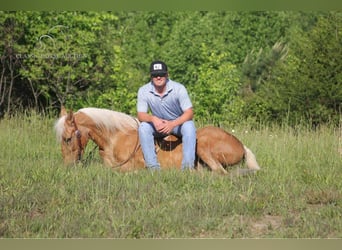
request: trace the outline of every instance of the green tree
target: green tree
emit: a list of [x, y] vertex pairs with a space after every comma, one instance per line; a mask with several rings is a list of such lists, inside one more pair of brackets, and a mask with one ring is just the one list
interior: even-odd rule
[[[317, 24], [311, 29], [304, 31], [298, 27], [292, 28], [291, 33], [292, 37], [289, 54], [285, 62], [274, 67], [271, 73], [271, 77], [264, 82], [247, 108], [255, 107], [259, 105], [263, 107], [265, 119], [280, 121], [286, 120], [291, 124], [295, 124], [304, 119], [314, 125], [331, 121], [332, 120], [338, 123], [341, 113], [342, 95], [341, 66], [342, 62], [341, 49], [342, 48], [341, 31], [342, 24], [341, 13], [337, 12], [331, 12], [317, 15]], [[254, 108], [252, 115], [256, 115], [257, 109]]]
[[261, 48], [257, 51], [252, 50], [246, 57], [243, 63], [241, 68], [242, 74], [242, 79], [244, 82], [245, 94], [249, 95], [254, 93], [259, 87], [262, 83], [268, 80], [271, 76], [271, 70], [279, 61], [283, 61], [286, 57], [288, 53], [288, 46], [284, 43], [280, 42], [276, 42], [272, 47], [272, 48], [265, 51]]
[[0, 55], [1, 59], [0, 66], [1, 64], [0, 73], [0, 118], [5, 113], [9, 113], [19, 106], [21, 105], [18, 99], [23, 99], [24, 95], [23, 94], [28, 92], [28, 89], [21, 85], [19, 81], [20, 77], [19, 71], [21, 67], [21, 51], [23, 50], [22, 39], [23, 41], [24, 31], [20, 27], [26, 22], [26, 16], [20, 12], [7, 12], [7, 13], [0, 11]]
[[27, 49], [23, 67], [21, 73], [32, 85], [35, 93], [41, 96], [53, 106], [57, 106], [68, 103], [72, 106], [79, 106], [81, 100], [85, 97], [87, 92], [92, 89], [103, 90], [103, 85], [106, 84], [112, 69], [106, 62], [109, 56], [113, 55], [113, 51], [106, 47], [107, 43], [116, 41], [103, 41], [102, 36], [106, 30], [106, 25], [111, 22], [115, 22], [116, 18], [113, 14], [98, 12], [65, 12], [61, 13], [51, 12], [44, 12], [42, 13], [32, 12], [30, 15], [30, 22], [35, 24], [27, 30], [26, 40], [29, 45]]
[[230, 55], [225, 53], [218, 54], [218, 52], [211, 50], [203, 43], [199, 55], [207, 58], [207, 62], [200, 66], [198, 70], [197, 80], [195, 84], [191, 85], [190, 92], [194, 105], [196, 117], [196, 120], [205, 121], [219, 125], [223, 122], [231, 124], [238, 122], [243, 107], [243, 103], [241, 99], [238, 95], [240, 87], [239, 74], [235, 65], [225, 61], [225, 59]]

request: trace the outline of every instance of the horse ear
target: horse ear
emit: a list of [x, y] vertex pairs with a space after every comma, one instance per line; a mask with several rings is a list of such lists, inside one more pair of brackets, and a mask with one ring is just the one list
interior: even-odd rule
[[73, 121], [73, 112], [71, 109], [67, 114], [66, 120]]
[[62, 104], [60, 112], [60, 117], [64, 116], [68, 113], [67, 112], [64, 106]]

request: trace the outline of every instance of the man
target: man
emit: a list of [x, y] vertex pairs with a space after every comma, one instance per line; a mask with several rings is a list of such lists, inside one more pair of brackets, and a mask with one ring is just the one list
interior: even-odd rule
[[152, 170], [159, 170], [160, 168], [155, 149], [154, 141], [154, 137], [162, 137], [171, 134], [173, 134], [182, 138], [183, 148], [182, 170], [194, 168], [196, 140], [196, 129], [193, 120], [193, 112], [192, 103], [189, 97], [186, 89], [183, 85], [168, 78], [168, 69], [166, 64], [161, 61], [153, 61], [150, 66], [150, 71], [151, 81], [139, 88], [137, 102], [137, 108], [138, 118], [141, 122], [139, 128], [139, 137], [144, 157], [146, 167]]

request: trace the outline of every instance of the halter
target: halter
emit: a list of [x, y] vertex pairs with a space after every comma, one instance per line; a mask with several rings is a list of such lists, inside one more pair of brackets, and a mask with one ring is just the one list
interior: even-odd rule
[[76, 131], [75, 129], [75, 134], [77, 139], [78, 147], [78, 161], [81, 161], [83, 148], [82, 146], [81, 139], [81, 131], [79, 130], [77, 125], [76, 122], [75, 118], [73, 116], [73, 121]]

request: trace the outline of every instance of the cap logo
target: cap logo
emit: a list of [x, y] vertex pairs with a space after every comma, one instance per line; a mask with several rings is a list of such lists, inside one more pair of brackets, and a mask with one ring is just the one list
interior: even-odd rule
[[162, 64], [154, 64], [153, 66], [153, 70], [162, 70]]

